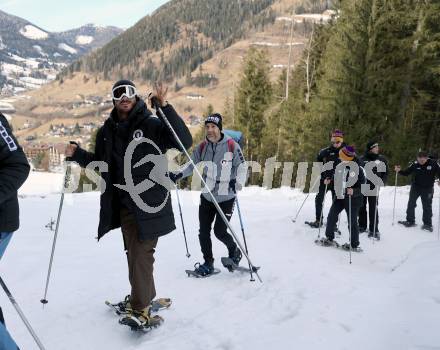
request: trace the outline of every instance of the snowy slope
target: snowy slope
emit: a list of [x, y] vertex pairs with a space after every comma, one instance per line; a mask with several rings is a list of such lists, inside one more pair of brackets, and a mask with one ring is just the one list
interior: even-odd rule
[[[181, 195], [191, 257], [186, 259], [175, 194], [173, 199], [178, 229], [159, 241], [156, 257], [155, 273], [158, 295], [173, 297], [173, 308], [161, 312], [165, 320], [164, 325], [148, 334], [138, 335], [118, 324], [117, 319], [104, 305], [104, 299], [118, 300], [128, 293], [127, 270], [120, 231], [110, 232], [98, 245], [95, 240], [99, 206], [97, 193], [66, 195], [47, 306], [43, 309], [39, 302], [43, 293], [53, 234], [44, 227], [51, 217], [56, 217], [60, 195], [50, 194], [42, 198], [34, 195], [53, 191], [54, 177], [50, 178], [45, 187], [43, 174], [34, 174], [21, 192], [22, 225], [1, 262], [0, 272], [48, 349], [66, 350], [75, 349], [180, 349], [237, 349], [377, 349], [436, 349], [440, 343], [438, 328], [440, 321], [440, 244], [435, 233], [426, 233], [417, 228], [406, 229], [391, 225], [393, 196], [393, 187], [383, 189], [380, 202], [382, 241], [374, 243], [363, 236], [360, 241], [365, 253], [353, 255], [353, 264], [349, 266], [347, 253], [331, 248], [318, 247], [313, 242], [318, 232], [305, 226], [301, 223], [314, 217], [314, 196], [308, 199], [296, 225], [291, 220], [305, 195], [295, 190], [248, 188], [241, 193], [240, 200], [251, 256], [256, 265], [261, 265], [262, 284], [249, 282], [249, 275], [231, 274], [223, 269], [221, 274], [204, 280], [188, 279], [183, 271], [202, 258], [198, 247], [198, 193], [183, 191]], [[0, 303], [4, 310], [8, 326], [21, 348], [29, 350], [37, 348], [4, 295], [0, 291]], [[398, 191], [396, 216], [403, 219], [409, 187], [400, 187]], [[227, 252], [214, 238], [214, 254], [218, 259]], [[436, 187], [434, 224], [437, 224], [439, 191]], [[345, 215], [341, 223], [343, 240], [347, 239]], [[240, 232], [236, 213], [232, 222], [235, 229]], [[325, 210], [327, 214], [331, 199], [328, 195]], [[419, 219], [422, 210], [417, 207]], [[34, 189], [33, 182], [41, 189]]]

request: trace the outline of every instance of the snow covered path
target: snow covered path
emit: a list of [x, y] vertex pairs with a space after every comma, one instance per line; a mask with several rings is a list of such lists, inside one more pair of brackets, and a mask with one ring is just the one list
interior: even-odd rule
[[[148, 334], [139, 335], [118, 324], [117, 318], [104, 304], [104, 299], [117, 300], [129, 293], [126, 263], [120, 231], [111, 232], [97, 244], [95, 240], [99, 206], [97, 193], [66, 195], [47, 306], [43, 309], [39, 301], [42, 297], [53, 235], [45, 226], [51, 217], [56, 218], [60, 195], [36, 196], [35, 191], [21, 199], [21, 228], [15, 235], [0, 265], [0, 273], [48, 350], [95, 349], [177, 349], [181, 350], [212, 349], [237, 350], [246, 349], [397, 349], [440, 349], [440, 243], [437, 239], [438, 187], [433, 205], [435, 233], [428, 233], [416, 228], [407, 229], [391, 224], [394, 187], [385, 187], [381, 193], [380, 206], [382, 241], [374, 243], [362, 234], [361, 243], [365, 253], [353, 255], [353, 264], [349, 266], [348, 253], [331, 248], [318, 247], [313, 243], [318, 231], [307, 227], [302, 222], [314, 218], [314, 195], [310, 196], [295, 225], [291, 220], [305, 195], [291, 189], [265, 190], [258, 188], [248, 188], [239, 196], [251, 257], [255, 264], [262, 266], [260, 273], [264, 283], [249, 282], [249, 275], [228, 272], [221, 267], [220, 259], [227, 251], [214, 237], [214, 253], [223, 273], [208, 279], [200, 280], [188, 278], [183, 271], [201, 259], [198, 242], [198, 194], [186, 191], [181, 194], [191, 259], [186, 258], [175, 194], [173, 200], [178, 230], [159, 240], [156, 256], [156, 285], [159, 296], [173, 297], [173, 307], [160, 313], [165, 319], [164, 325]], [[8, 328], [22, 349], [37, 349], [4, 293], [0, 291], [0, 304], [3, 308]], [[398, 188], [396, 219], [403, 219], [410, 188]], [[341, 219], [342, 240], [348, 239], [345, 214]], [[232, 224], [241, 238], [238, 216], [234, 214]], [[328, 194], [325, 209], [327, 214], [331, 199]], [[421, 210], [419, 205], [416, 215], [420, 224]]]

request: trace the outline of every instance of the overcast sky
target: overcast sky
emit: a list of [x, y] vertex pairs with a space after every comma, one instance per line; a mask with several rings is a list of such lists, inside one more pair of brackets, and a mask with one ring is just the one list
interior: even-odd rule
[[64, 0], [0, 0], [0, 10], [17, 16], [27, 20], [48, 31], [62, 31], [79, 27], [88, 23], [92, 23], [105, 26], [110, 25], [116, 26], [125, 29], [132, 26], [141, 18], [150, 13], [169, 0], [72, 0], [68, 1]]

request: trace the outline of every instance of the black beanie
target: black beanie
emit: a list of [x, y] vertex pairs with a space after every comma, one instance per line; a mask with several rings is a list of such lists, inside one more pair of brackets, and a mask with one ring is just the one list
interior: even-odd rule
[[367, 143], [366, 150], [368, 152], [372, 149], [379, 145], [377, 141], [371, 141]]
[[420, 150], [417, 155], [417, 157], [422, 158], [427, 158], [429, 157], [429, 153], [426, 151]]
[[128, 85], [131, 86], [136, 87], [134, 83], [132, 81], [128, 80], [125, 80], [123, 79], [118, 81], [113, 85], [112, 90], [113, 91], [116, 87], [124, 85]]
[[204, 124], [205, 122], [205, 126], [208, 123], [212, 123], [216, 125], [221, 131], [222, 129], [222, 116], [218, 113], [214, 113], [206, 118]]

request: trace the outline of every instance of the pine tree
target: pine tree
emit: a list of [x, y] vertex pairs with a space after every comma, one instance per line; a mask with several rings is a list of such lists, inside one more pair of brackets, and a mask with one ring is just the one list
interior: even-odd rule
[[246, 147], [245, 152], [248, 160], [261, 161], [263, 132], [266, 125], [266, 112], [272, 101], [273, 92], [272, 85], [270, 81], [270, 66], [267, 51], [260, 50], [251, 47], [245, 60], [242, 78], [236, 92], [234, 110], [237, 126], [244, 132], [246, 139]]

